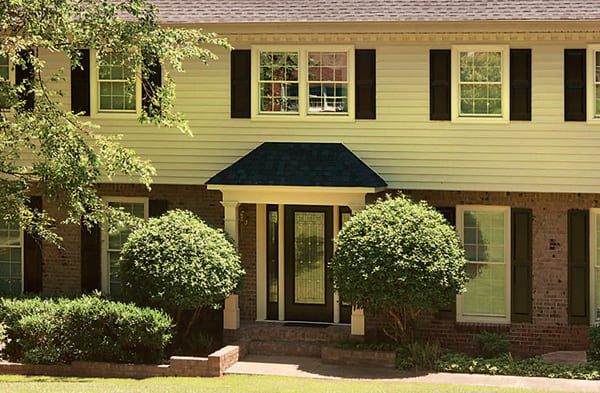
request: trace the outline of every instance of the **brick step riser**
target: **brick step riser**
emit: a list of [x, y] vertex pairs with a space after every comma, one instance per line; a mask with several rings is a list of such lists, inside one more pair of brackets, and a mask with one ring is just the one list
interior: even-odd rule
[[281, 355], [296, 356], [317, 357], [321, 357], [321, 348], [327, 344], [324, 343], [312, 343], [302, 342], [280, 341], [250, 341], [248, 348], [248, 353], [258, 355]]

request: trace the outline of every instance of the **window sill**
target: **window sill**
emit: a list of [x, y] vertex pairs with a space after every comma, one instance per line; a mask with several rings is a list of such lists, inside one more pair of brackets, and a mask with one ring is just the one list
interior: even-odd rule
[[93, 119], [95, 118], [104, 119], [108, 118], [109, 119], [138, 119], [140, 115], [138, 112], [96, 112], [89, 116]]
[[251, 117], [251, 121], [265, 121], [269, 122], [273, 121], [280, 122], [278, 121], [287, 122], [291, 121], [300, 122], [306, 121], [311, 122], [354, 122], [355, 119], [354, 115], [346, 114], [347, 115], [325, 114], [321, 114], [301, 115], [295, 114], [291, 115], [281, 114], [274, 114], [270, 115], [266, 114], [258, 114]]
[[452, 123], [461, 124], [510, 124], [510, 119], [502, 117], [501, 118], [495, 117], [491, 118], [481, 117], [456, 117], [451, 120]]

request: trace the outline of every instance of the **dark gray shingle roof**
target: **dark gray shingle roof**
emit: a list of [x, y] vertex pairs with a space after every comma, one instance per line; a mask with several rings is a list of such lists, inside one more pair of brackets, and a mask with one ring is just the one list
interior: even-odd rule
[[220, 172], [207, 181], [207, 184], [234, 185], [312, 186], [335, 187], [372, 187], [377, 188], [386, 186], [386, 182], [341, 143], [280, 143], [268, 142], [262, 144], [233, 164]]
[[160, 8], [160, 15], [162, 23], [247, 23], [270, 22], [360, 22], [433, 21], [461, 21], [544, 20], [600, 20], [600, 0], [471, 0], [344, 0], [285, 0], [271, 1], [249, 0], [150, 0]]

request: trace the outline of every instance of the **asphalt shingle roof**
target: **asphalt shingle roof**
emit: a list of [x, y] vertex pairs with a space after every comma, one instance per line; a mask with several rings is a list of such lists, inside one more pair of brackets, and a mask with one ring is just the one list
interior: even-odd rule
[[271, 22], [369, 22], [422, 21], [527, 21], [540, 20], [544, 21], [557, 20], [600, 20], [600, 0], [464, 0], [344, 0], [285, 0], [271, 1], [249, 0], [151, 0], [159, 9], [160, 18], [163, 23], [248, 23]]
[[233, 164], [220, 172], [207, 181], [207, 184], [234, 185], [322, 186], [327, 187], [386, 187], [385, 181], [341, 143], [282, 143], [268, 142], [262, 144]]

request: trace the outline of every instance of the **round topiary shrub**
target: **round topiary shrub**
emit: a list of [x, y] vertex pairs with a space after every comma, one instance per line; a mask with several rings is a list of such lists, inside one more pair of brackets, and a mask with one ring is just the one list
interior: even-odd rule
[[178, 323], [183, 310], [196, 310], [183, 336], [187, 336], [201, 309], [205, 307], [219, 308], [227, 296], [233, 293], [238, 289], [245, 274], [238, 253], [223, 231], [211, 227], [189, 211], [173, 210], [158, 218], [152, 218], [133, 229], [121, 251], [121, 274], [125, 297], [139, 304], [161, 308], [172, 314]]
[[468, 277], [465, 271], [466, 260], [461, 242], [456, 232], [447, 222], [441, 214], [424, 202], [416, 203], [405, 197], [401, 196], [378, 201], [352, 217], [341, 230], [336, 241], [336, 248], [331, 264], [334, 286], [339, 292], [340, 300], [373, 312], [386, 313], [390, 318], [392, 324], [383, 331], [396, 342], [405, 338], [412, 321], [424, 310], [433, 311], [448, 305], [457, 293], [463, 292]]

